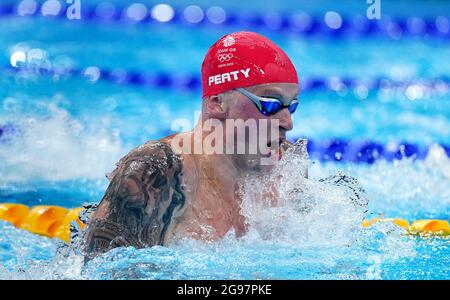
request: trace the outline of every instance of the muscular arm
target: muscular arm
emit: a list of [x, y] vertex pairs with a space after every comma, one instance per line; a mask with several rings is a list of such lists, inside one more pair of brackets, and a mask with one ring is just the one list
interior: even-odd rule
[[110, 177], [110, 184], [102, 200], [88, 225], [85, 248], [87, 256], [92, 257], [98, 253], [104, 252], [116, 247], [127, 246], [133, 246], [139, 248], [162, 245], [173, 218], [184, 206], [185, 198], [180, 186], [182, 165], [179, 157], [174, 154], [168, 145], [158, 142], [149, 142], [135, 149], [126, 156], [120, 160], [116, 169]]

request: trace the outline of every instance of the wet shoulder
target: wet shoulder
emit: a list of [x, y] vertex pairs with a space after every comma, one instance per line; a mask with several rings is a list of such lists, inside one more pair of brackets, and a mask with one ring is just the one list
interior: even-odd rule
[[149, 141], [133, 149], [116, 163], [116, 167], [114, 171], [107, 175], [108, 179], [112, 180], [117, 173], [118, 173], [122, 166], [131, 164], [129, 168], [131, 172], [133, 169], [133, 165], [144, 163], [153, 169], [148, 172], [158, 171], [166, 173], [167, 171], [171, 170], [177, 173], [181, 172], [182, 166], [181, 157], [174, 152], [168, 143], [157, 140]]

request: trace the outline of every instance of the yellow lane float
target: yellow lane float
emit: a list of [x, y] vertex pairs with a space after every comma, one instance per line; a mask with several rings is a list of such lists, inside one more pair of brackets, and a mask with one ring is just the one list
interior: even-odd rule
[[400, 227], [407, 229], [409, 228], [409, 223], [407, 220], [395, 218], [373, 218], [375, 219], [367, 220], [363, 221], [363, 227], [368, 227], [378, 222], [385, 222], [383, 223], [389, 222], [393, 223]]
[[9, 204], [5, 203], [7, 204], [0, 204], [0, 220], [8, 221], [18, 228], [21, 224], [24, 218], [27, 216], [29, 212], [29, 208], [27, 206], [20, 204]]
[[413, 223], [408, 230], [409, 234], [428, 235], [450, 236], [450, 229], [449, 222], [445, 220], [420, 220], [413, 222]]
[[[70, 223], [75, 220], [82, 229], [85, 225], [78, 217], [83, 208], [68, 209], [58, 206], [51, 206], [41, 205], [30, 208], [25, 205], [9, 203], [0, 204], [0, 220], [6, 221], [11, 223], [18, 228], [24, 229], [37, 234], [53, 238], [58, 238], [66, 242], [70, 241]], [[391, 222], [406, 230], [406, 234], [425, 236], [450, 236], [450, 229], [449, 222], [445, 220], [422, 220], [414, 221], [410, 226], [407, 220], [396, 218], [376, 218], [363, 221], [362, 226], [369, 227], [378, 222]]]
[[446, 236], [450, 235], [450, 229], [449, 222], [445, 220], [422, 220], [414, 221], [410, 226], [408, 221], [403, 219], [393, 218], [373, 218], [375, 219], [367, 220], [363, 221], [363, 227], [368, 227], [378, 222], [389, 222], [393, 223], [402, 228], [406, 229], [407, 234], [415, 235], [428, 236], [434, 235], [437, 236]]
[[53, 237], [55, 237], [63, 240], [67, 242], [70, 241], [70, 224], [72, 221], [76, 221], [80, 227], [80, 228], [84, 228], [85, 224], [80, 221], [79, 217], [78, 217], [80, 212], [84, 210], [83, 208], [75, 208], [71, 210], [70, 210], [64, 218], [64, 219], [61, 225], [57, 228]]
[[83, 208], [68, 209], [58, 206], [53, 206], [41, 205], [32, 207], [31, 209], [24, 205], [20, 204], [4, 203], [6, 204], [0, 204], [0, 220], [8, 221], [16, 227], [29, 231], [33, 233], [53, 238], [58, 238], [68, 242], [70, 239], [70, 223], [75, 220], [83, 229], [84, 225], [78, 217]]

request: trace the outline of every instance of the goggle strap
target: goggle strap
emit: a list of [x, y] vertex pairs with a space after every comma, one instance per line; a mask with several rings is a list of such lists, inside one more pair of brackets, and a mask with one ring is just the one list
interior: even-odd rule
[[259, 99], [255, 99], [255, 95], [254, 95], [243, 88], [238, 88], [235, 90], [237, 90], [246, 96], [253, 102], [254, 102], [257, 107], [258, 107], [259, 111], [262, 111], [262, 107]]

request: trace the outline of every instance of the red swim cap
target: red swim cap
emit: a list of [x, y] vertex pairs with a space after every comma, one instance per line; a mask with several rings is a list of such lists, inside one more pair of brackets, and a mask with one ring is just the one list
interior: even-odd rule
[[202, 98], [218, 94], [232, 89], [267, 83], [294, 83], [298, 84], [298, 77], [295, 68], [285, 52], [271, 41], [263, 36], [253, 32], [247, 32], [243, 31], [226, 35], [221, 38], [214, 44], [209, 49], [202, 64]]

